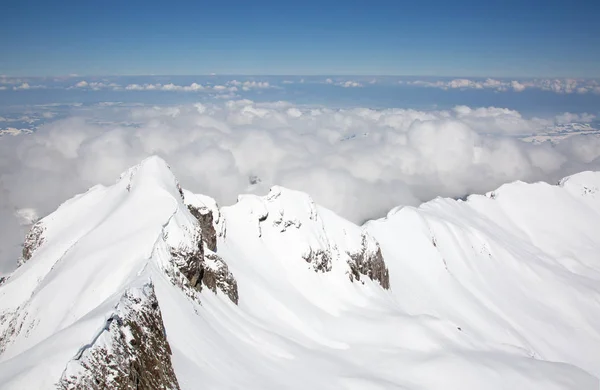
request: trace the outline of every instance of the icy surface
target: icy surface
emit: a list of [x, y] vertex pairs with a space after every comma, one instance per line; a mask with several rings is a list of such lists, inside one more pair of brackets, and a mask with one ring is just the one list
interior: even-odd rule
[[[458, 389], [598, 390], [600, 363], [600, 173], [585, 172], [563, 179], [558, 185], [511, 183], [485, 195], [474, 195], [463, 201], [438, 198], [419, 207], [394, 208], [386, 218], [359, 227], [315, 204], [307, 194], [275, 186], [266, 196], [242, 195], [234, 206], [219, 208], [211, 198], [182, 190], [165, 162], [154, 156], [125, 172], [113, 187], [98, 186], [64, 203], [56, 212], [40, 220], [22, 265], [6, 280], [0, 282], [0, 389], [54, 389], [66, 379], [79, 384], [88, 375], [79, 362], [91, 345], [103, 351], [128, 350], [132, 361], [145, 352], [121, 345], [135, 339], [127, 327], [109, 330], [115, 314], [137, 318], [146, 311], [154, 313], [153, 330], [162, 322], [168, 350], [176, 380], [169, 382], [183, 389]], [[143, 293], [149, 284], [153, 287], [151, 295]], [[135, 303], [156, 301], [156, 306]]]

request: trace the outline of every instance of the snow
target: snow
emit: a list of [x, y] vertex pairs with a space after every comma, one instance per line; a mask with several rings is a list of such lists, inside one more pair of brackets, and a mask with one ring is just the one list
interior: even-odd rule
[[[212, 198], [182, 190], [165, 162], [154, 156], [125, 172], [113, 187], [96, 187], [64, 203], [56, 212], [42, 219], [44, 240], [32, 256], [0, 286], [0, 389], [53, 389], [84, 345], [108, 342], [99, 336], [126, 291], [134, 291], [152, 281], [171, 351], [173, 367], [181, 389], [251, 389], [522, 389], [599, 389], [600, 369], [600, 172], [585, 172], [563, 179], [558, 185], [510, 183], [487, 195], [472, 195], [465, 201], [438, 198], [419, 207], [396, 207], [384, 218], [358, 226], [315, 204], [307, 194], [276, 186], [265, 196], [241, 195], [235, 205], [219, 208]], [[203, 289], [196, 301], [168, 276], [170, 248], [190, 248], [194, 243], [196, 224], [186, 205], [214, 214], [218, 253], [238, 282], [240, 304], [236, 305], [224, 294]], [[349, 271], [349, 254], [360, 252], [364, 242], [368, 251], [380, 249], [390, 274], [390, 290], [366, 277], [352, 283]], [[325, 253], [329, 268], [317, 266], [310, 254]]]

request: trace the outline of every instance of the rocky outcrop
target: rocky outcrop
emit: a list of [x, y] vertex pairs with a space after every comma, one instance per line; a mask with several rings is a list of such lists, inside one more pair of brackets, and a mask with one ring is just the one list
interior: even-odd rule
[[361, 247], [360, 251], [353, 253], [348, 253], [350, 259], [348, 262], [350, 269], [350, 279], [360, 281], [362, 275], [369, 277], [370, 279], [378, 282], [385, 289], [389, 289], [390, 285], [389, 278], [389, 273], [384, 260], [378, 243], [370, 236], [363, 232], [361, 236]]
[[196, 207], [192, 205], [187, 205], [188, 209], [193, 216], [197, 219], [200, 226], [202, 239], [206, 244], [208, 249], [214, 252], [218, 251], [217, 250], [217, 234], [214, 225], [214, 220], [213, 213], [210, 209], [206, 208], [202, 208]]
[[213, 253], [209, 253], [205, 255], [205, 261], [203, 265], [203, 272], [201, 278], [202, 283], [208, 288], [215, 293], [219, 289], [229, 297], [231, 301], [237, 305], [239, 300], [237, 281], [235, 279], [223, 259]]
[[[172, 267], [166, 270], [173, 283], [181, 288], [190, 298], [198, 300], [197, 292], [201, 292], [204, 286], [215, 293], [220, 290], [232, 300], [237, 305], [239, 300], [237, 282], [223, 259], [216, 254], [211, 248], [217, 249], [215, 230], [212, 221], [212, 213], [209, 209], [207, 213], [197, 212], [203, 220], [209, 227], [203, 227], [200, 221], [194, 240], [195, 244], [192, 248], [171, 248], [171, 258], [170, 263]], [[208, 239], [203, 238], [208, 235]]]
[[57, 386], [60, 390], [82, 389], [90, 390], [119, 389], [142, 390], [169, 389], [176, 390], [180, 388], [172, 366], [171, 357], [171, 350], [164, 327], [161, 312], [154, 291], [153, 285], [149, 283], [141, 288], [127, 290], [121, 299], [114, 313], [106, 322], [104, 328], [89, 345], [84, 346], [67, 366]]
[[26, 310], [21, 310], [21, 307], [17, 307], [14, 311], [7, 311], [0, 313], [0, 356], [5, 351], [9, 344], [20, 334], [23, 329], [23, 325], [26, 320], [28, 315]]
[[38, 220], [31, 228], [26, 237], [23, 245], [22, 256], [19, 260], [19, 265], [21, 265], [30, 259], [33, 255], [36, 250], [45, 242], [44, 233], [46, 229], [42, 222]]
[[317, 249], [309, 248], [308, 252], [301, 257], [308, 263], [312, 265], [314, 271], [319, 272], [327, 272], [331, 271], [332, 265], [332, 258], [331, 254], [327, 251], [321, 249]]
[[237, 305], [239, 300], [237, 282], [224, 261], [218, 256], [212, 252], [205, 254], [203, 250], [199, 248], [195, 250], [176, 249], [171, 249], [171, 263], [173, 268], [166, 271], [173, 283], [178, 286], [191, 298], [199, 300], [196, 292], [201, 292], [205, 286], [215, 293], [220, 290], [232, 300]]

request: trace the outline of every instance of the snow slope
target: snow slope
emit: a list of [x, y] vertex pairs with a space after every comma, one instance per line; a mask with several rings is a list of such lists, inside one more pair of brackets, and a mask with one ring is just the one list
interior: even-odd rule
[[235, 205], [219, 208], [211, 198], [182, 190], [165, 162], [154, 156], [125, 172], [112, 187], [97, 186], [70, 200], [35, 226], [26, 241], [23, 263], [0, 287], [0, 389], [105, 388], [137, 388], [226, 389], [544, 389], [599, 389], [600, 368], [600, 173], [586, 172], [563, 179], [558, 185], [511, 183], [489, 194], [471, 196], [465, 201], [438, 198], [419, 207], [395, 208], [383, 219], [358, 226], [315, 204], [308, 195], [276, 186], [265, 196], [241, 195]]

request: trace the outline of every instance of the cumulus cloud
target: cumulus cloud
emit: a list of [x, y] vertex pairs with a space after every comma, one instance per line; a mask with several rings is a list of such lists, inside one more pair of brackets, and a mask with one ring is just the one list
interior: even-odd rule
[[432, 80], [414, 80], [405, 82], [401, 82], [401, 84], [431, 88], [438, 88], [446, 90], [451, 89], [458, 89], [462, 90], [471, 89], [490, 89], [501, 92], [508, 91], [521, 92], [527, 89], [536, 89], [545, 91], [549, 91], [560, 94], [585, 93], [593, 93], [600, 94], [600, 86], [596, 80], [570, 79], [544, 79], [522, 80], [498, 80], [490, 78], [484, 80], [480, 80], [460, 78], [446, 81], [442, 80], [430, 81]]
[[555, 117], [555, 122], [558, 124], [563, 124], [577, 122], [585, 122], [583, 123], [591, 122], [597, 117], [593, 114], [583, 113], [579, 114], [566, 112]]
[[120, 85], [116, 83], [102, 82], [91, 81], [89, 82], [85, 80], [81, 80], [67, 89], [87, 89], [96, 91], [103, 89], [119, 89]]
[[261, 81], [245, 81], [243, 82], [235, 80], [233, 80], [226, 83], [227, 85], [231, 85], [233, 86], [242, 88], [242, 90], [247, 91], [254, 89], [265, 89], [274, 88], [269, 82]]
[[327, 78], [324, 82], [326, 84], [338, 86], [346, 88], [354, 88], [363, 87], [363, 85], [359, 82], [351, 80], [335, 81], [331, 78]]
[[46, 86], [42, 85], [30, 85], [29, 83], [25, 82], [24, 82], [19, 85], [13, 86], [13, 88], [12, 89], [16, 91], [19, 90], [42, 89], [46, 88]]
[[67, 89], [86, 89], [91, 90], [110, 89], [116, 91], [160, 91], [183, 92], [194, 92], [221, 93], [225, 96], [233, 97], [235, 92], [239, 90], [248, 91], [258, 89], [263, 89], [276, 88], [269, 83], [270, 82], [249, 80], [243, 81], [232, 80], [220, 85], [206, 84], [202, 84], [195, 82], [188, 85], [182, 85], [171, 83], [141, 83], [143, 84], [133, 83], [122, 86], [116, 83], [90, 82], [85, 80], [81, 80]]
[[143, 91], [150, 91], [154, 90], [163, 91], [203, 92], [216, 92], [221, 93], [230, 92], [237, 92], [240, 88], [244, 91], [249, 91], [255, 89], [265, 89], [274, 88], [269, 82], [259, 81], [242, 81], [232, 80], [220, 85], [203, 85], [195, 82], [188, 85], [177, 85], [172, 83], [166, 84], [130, 84], [124, 87], [125, 90]]
[[352, 88], [361, 87], [364, 86], [360, 83], [355, 81], [349, 80], [340, 84], [340, 86], [347, 88]]
[[[458, 106], [451, 110], [427, 111], [400, 109], [336, 109], [300, 106], [284, 102], [256, 103], [246, 99], [219, 103], [172, 106], [132, 106], [106, 105], [72, 111], [73, 116], [43, 125], [34, 134], [0, 138], [0, 229], [5, 232], [0, 239], [0, 271], [14, 268], [24, 230], [24, 216], [46, 215], [62, 202], [96, 184], [112, 184], [121, 172], [149, 155], [158, 154], [167, 160], [185, 188], [215, 197], [222, 205], [232, 204], [240, 192], [266, 193], [270, 185], [278, 184], [308, 192], [319, 203], [356, 222], [384, 215], [392, 207], [404, 204], [417, 204], [437, 196], [462, 196], [469, 193], [489, 191], [506, 182], [518, 179], [555, 181], [561, 177], [583, 169], [600, 169], [600, 138], [593, 136], [574, 136], [557, 145], [525, 143], [513, 135], [534, 132], [546, 126], [576, 118], [573, 113], [554, 118], [524, 118], [518, 111], [493, 107], [477, 108]], [[250, 184], [251, 177], [260, 177], [260, 183]]]
[[516, 92], [521, 92], [525, 90], [526, 86], [518, 81], [514, 80], [510, 83], [512, 89]]

